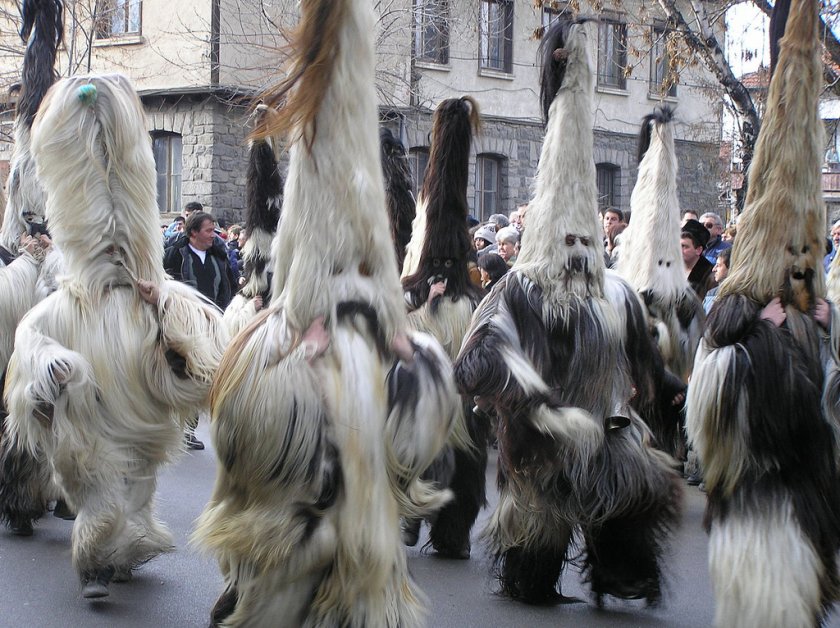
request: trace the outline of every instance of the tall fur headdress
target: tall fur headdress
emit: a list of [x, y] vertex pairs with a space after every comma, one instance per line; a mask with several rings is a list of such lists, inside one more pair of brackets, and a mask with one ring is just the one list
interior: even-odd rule
[[749, 172], [749, 188], [744, 212], [738, 227], [738, 235], [732, 254], [730, 272], [719, 290], [719, 295], [742, 294], [759, 303], [766, 303], [779, 295], [784, 303], [806, 312], [813, 307], [814, 299], [825, 295], [825, 283], [821, 263], [824, 252], [825, 209], [821, 189], [821, 169], [823, 145], [823, 130], [818, 114], [818, 101], [823, 80], [818, 31], [818, 3], [814, 0], [794, 0], [780, 46], [779, 57], [771, 80], [766, 111]]
[[665, 105], [644, 117], [641, 127], [639, 141], [639, 168], [637, 181], [631, 196], [632, 223], [623, 233], [617, 271], [640, 293], [653, 292], [663, 301], [676, 302], [688, 285], [685, 276], [680, 244], [680, 224], [681, 216], [677, 190], [677, 164], [673, 134], [673, 110]]
[[115, 285], [133, 284], [138, 278], [160, 283], [164, 278], [162, 263], [163, 248], [158, 224], [159, 216], [156, 199], [155, 166], [143, 107], [129, 80], [121, 74], [62, 79], [51, 88], [38, 111], [32, 130], [32, 151], [37, 164], [38, 175], [47, 193], [47, 210], [54, 239], [64, 255], [65, 265], [75, 290], [92, 297]]
[[598, 217], [596, 175], [593, 153], [594, 72], [592, 60], [584, 23], [572, 23], [560, 18], [544, 36], [542, 44], [541, 100], [547, 127], [536, 177], [534, 198], [529, 204], [528, 221], [516, 267], [543, 288], [546, 293], [566, 291], [568, 284], [563, 279], [571, 268], [586, 259], [586, 286], [575, 288], [596, 296], [602, 296], [605, 269], [600, 222]]
[[473, 130], [479, 128], [479, 113], [477, 104], [473, 98], [465, 96], [457, 99], [447, 99], [440, 103], [433, 117], [432, 141], [427, 169], [420, 196], [420, 202], [424, 220], [415, 219], [409, 250], [403, 271], [403, 286], [405, 290], [427, 295], [429, 291], [429, 281], [441, 277], [447, 280], [446, 294], [455, 297], [476, 293], [477, 289], [470, 279], [467, 265], [471, 244], [467, 223], [468, 208], [467, 199], [470, 148]]
[[386, 197], [392, 239], [394, 243], [398, 270], [402, 270], [407, 246], [412, 234], [412, 222], [416, 214], [415, 198], [412, 192], [412, 183], [410, 170], [404, 146], [400, 140], [386, 127], [380, 127], [380, 145]]
[[284, 210], [273, 250], [281, 252], [274, 261], [273, 301], [281, 300], [292, 328], [305, 329], [317, 316], [332, 316], [341, 302], [361, 302], [374, 309], [386, 341], [390, 342], [406, 324], [406, 315], [388, 231], [382, 171], [377, 135], [378, 117], [374, 79], [373, 20], [372, 9], [359, 3], [302, 0], [300, 22], [292, 49], [296, 51], [286, 79], [262, 96], [268, 106], [282, 107], [255, 130], [256, 138], [285, 133], [290, 135], [290, 160], [284, 194]]
[[[283, 200], [283, 178], [277, 161], [272, 138], [251, 139], [246, 180], [246, 205], [245, 228], [247, 235], [247, 240], [241, 252], [244, 265], [245, 284], [241, 290], [241, 294], [248, 299], [261, 295], [267, 302], [270, 288], [268, 274], [271, 258], [271, 247], [280, 217]], [[258, 122], [263, 116], [271, 115], [269, 108], [260, 103], [255, 110]]]
[[8, 182], [6, 207], [0, 232], [0, 245], [11, 251], [16, 251], [19, 237], [27, 231], [27, 221], [43, 222], [45, 200], [44, 193], [35, 175], [35, 168], [30, 151], [30, 131], [36, 113], [47, 91], [57, 77], [54, 68], [58, 48], [63, 36], [63, 5], [61, 0], [24, 0], [21, 7], [22, 21], [20, 36], [27, 45], [24, 55], [19, 99], [17, 105], [14, 131], [15, 141]]

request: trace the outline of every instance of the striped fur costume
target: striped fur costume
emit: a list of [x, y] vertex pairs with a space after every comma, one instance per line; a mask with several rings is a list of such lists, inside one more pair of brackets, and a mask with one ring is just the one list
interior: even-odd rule
[[448, 498], [418, 479], [447, 440], [459, 404], [448, 358], [434, 338], [417, 332], [406, 335], [408, 324], [388, 233], [378, 142], [373, 44], [374, 18], [370, 0], [304, 0], [289, 78], [264, 97], [269, 106], [284, 103], [274, 121], [258, 132], [261, 136], [290, 130], [290, 161], [284, 195], [284, 211], [275, 241], [274, 275], [272, 304], [235, 339], [222, 361], [212, 392], [212, 433], [219, 461], [214, 493], [199, 522], [196, 539], [218, 559], [226, 587], [212, 612], [213, 626], [385, 626], [411, 628], [423, 624], [424, 598], [409, 576], [399, 530], [399, 516], [423, 516]]
[[680, 510], [680, 482], [666, 455], [651, 447], [649, 429], [631, 407], [634, 385], [640, 396], [649, 396], [648, 371], [655, 352], [640, 301], [630, 285], [605, 270], [597, 211], [592, 128], [594, 78], [584, 25], [560, 21], [544, 36], [543, 93], [549, 119], [522, 248], [514, 268], [497, 284], [477, 309], [467, 339], [454, 368], [460, 390], [495, 408], [499, 416], [499, 502], [485, 533], [495, 557], [503, 594], [532, 604], [557, 601], [559, 580], [578, 532], [583, 543], [584, 569], [599, 605], [606, 596], [660, 600], [663, 546]]
[[[434, 113], [430, 153], [409, 248], [412, 253], [404, 265], [402, 282], [409, 311], [409, 323], [413, 328], [429, 333], [439, 341], [453, 361], [458, 354], [473, 313], [485, 292], [471, 281], [469, 266], [472, 247], [467, 225], [467, 191], [472, 132], [480, 127], [478, 105], [470, 96], [442, 101]], [[473, 413], [473, 398], [466, 396], [462, 399], [463, 419], [459, 421], [445, 450], [423, 477], [453, 490], [454, 499], [433, 517], [428, 541], [439, 556], [464, 559], [470, 557], [470, 532], [480, 510], [485, 504], [485, 475], [490, 421]], [[416, 542], [420, 522], [415, 520], [406, 526], [406, 543]], [[444, 293], [430, 299], [431, 286], [445, 281]]]
[[[791, 0], [787, 28], [775, 21], [784, 34], [769, 90], [767, 107], [750, 170], [748, 195], [732, 254], [730, 273], [722, 284], [698, 352], [688, 398], [687, 431], [704, 467], [708, 497], [706, 524], [709, 531], [709, 564], [716, 605], [716, 626], [762, 626], [774, 628], [804, 628], [819, 625], [838, 594], [837, 552], [840, 547], [840, 481], [837, 471], [840, 404], [840, 316], [836, 306], [826, 304], [822, 265], [825, 210], [821, 192], [821, 169], [824, 139], [817, 106], [823, 82], [817, 0]], [[786, 9], [786, 0], [778, 1], [775, 9]]]

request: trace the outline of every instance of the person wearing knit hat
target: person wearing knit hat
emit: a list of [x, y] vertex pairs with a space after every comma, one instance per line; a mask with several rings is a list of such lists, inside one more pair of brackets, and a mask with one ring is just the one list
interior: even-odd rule
[[300, 21], [285, 79], [262, 95], [265, 103], [278, 111], [253, 133], [255, 137], [288, 135], [289, 153], [282, 222], [275, 236], [271, 303], [232, 341], [216, 373], [211, 402], [212, 433], [218, 459], [215, 490], [199, 521], [195, 539], [218, 560], [225, 586], [210, 617], [213, 626], [357, 626], [418, 628], [424, 624], [424, 597], [409, 574], [400, 534], [400, 516], [423, 517], [440, 508], [452, 495], [419, 479], [444, 446], [462, 404], [455, 390], [450, 359], [432, 336], [410, 330], [390, 236], [379, 145], [374, 46], [375, 14], [370, 0], [308, 0], [302, 3]]
[[[453, 360], [457, 355], [474, 311], [485, 292], [469, 278], [472, 248], [466, 223], [469, 158], [473, 131], [479, 128], [479, 114], [476, 100], [466, 97], [443, 100], [435, 111], [429, 160], [420, 199], [425, 221], [416, 221], [415, 228], [422, 228], [422, 233], [412, 233], [412, 244], [423, 241], [416, 267], [405, 264], [403, 286], [410, 311], [408, 324], [435, 337]], [[463, 399], [464, 419], [457, 423], [447, 448], [423, 478], [451, 488], [455, 498], [434, 516], [429, 536], [431, 545], [441, 557], [465, 559], [470, 557], [470, 531], [485, 500], [485, 473], [490, 422], [472, 412], [472, 399]], [[419, 519], [406, 521], [404, 538], [409, 545], [416, 543], [419, 527]]]
[[[668, 107], [660, 107], [644, 118], [640, 132], [638, 177], [631, 196], [632, 221], [622, 235], [617, 265], [617, 272], [636, 289], [645, 304], [659, 349], [667, 369], [682, 382], [676, 391], [670, 379], [663, 374], [656, 378], [668, 392], [658, 394], [657, 409], [667, 417], [654, 423], [666, 428], [666, 432], [655, 434], [659, 448], [680, 459], [685, 459], [684, 435], [681, 426], [681, 412], [697, 346], [700, 340], [705, 320], [701, 302], [693, 290], [685, 274], [681, 249], [681, 214], [677, 191], [677, 164], [673, 133], [673, 111]], [[697, 221], [688, 221], [702, 227]]]
[[686, 429], [703, 465], [708, 498], [705, 520], [709, 534], [709, 567], [715, 599], [715, 626], [811, 627], [820, 624], [840, 591], [837, 558], [840, 541], [840, 480], [837, 467], [840, 414], [840, 316], [836, 307], [825, 300], [825, 280], [821, 265], [824, 248], [825, 207], [821, 187], [823, 128], [818, 111], [823, 82], [820, 5], [816, 0], [779, 0], [774, 8], [783, 13], [790, 9], [786, 25], [775, 11], [770, 31], [785, 36], [770, 43], [779, 46], [778, 61], [772, 73], [765, 112], [749, 174], [747, 197], [731, 259], [730, 271], [720, 287], [697, 356], [687, 402]]
[[605, 269], [593, 154], [594, 69], [584, 23], [570, 23], [561, 16], [543, 37], [541, 97], [547, 126], [518, 262], [479, 305], [454, 369], [461, 392], [475, 396], [476, 406], [499, 415], [499, 500], [486, 531], [503, 594], [530, 603], [549, 603], [563, 599], [558, 590], [574, 537], [583, 540], [584, 572], [599, 605], [607, 596], [656, 602], [660, 597], [664, 545], [679, 516], [681, 485], [670, 458], [649, 445], [649, 429], [633, 409], [634, 396], [648, 402], [653, 392], [649, 373], [657, 356], [641, 303], [630, 285]]
[[489, 252], [496, 252], [495, 244], [496, 244], [496, 233], [495, 225], [491, 224], [487, 224], [478, 228], [474, 234], [474, 238], [475, 246], [479, 256], [480, 256]]

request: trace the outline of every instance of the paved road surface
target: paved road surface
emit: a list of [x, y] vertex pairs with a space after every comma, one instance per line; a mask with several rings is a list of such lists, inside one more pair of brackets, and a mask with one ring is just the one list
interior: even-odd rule
[[[177, 552], [154, 560], [140, 570], [129, 584], [112, 584], [110, 598], [93, 603], [82, 600], [70, 562], [70, 523], [48, 516], [39, 524], [33, 537], [22, 539], [0, 530], [0, 628], [132, 627], [206, 627], [210, 609], [221, 590], [221, 579], [214, 563], [191, 548], [186, 541], [193, 524], [210, 494], [214, 477], [215, 457], [210, 449], [186, 454], [163, 472], [158, 493], [159, 512], [176, 536]], [[600, 612], [591, 602], [539, 609], [512, 602], [494, 595], [486, 557], [475, 547], [470, 561], [446, 561], [411, 550], [409, 563], [414, 576], [430, 600], [429, 628], [572, 626], [576, 628], [607, 626], [681, 628], [710, 626], [714, 612], [706, 566], [707, 541], [701, 527], [704, 496], [694, 488], [688, 488], [685, 518], [674, 545], [669, 589], [661, 607], [648, 609], [638, 602], [613, 602]], [[589, 600], [578, 573], [571, 569], [564, 577], [563, 593]], [[496, 464], [491, 460], [487, 484], [492, 487]], [[205, 424], [199, 430], [199, 436], [210, 443]], [[840, 620], [833, 616], [829, 626], [840, 627]], [[479, 524], [485, 520], [489, 512], [483, 511]]]

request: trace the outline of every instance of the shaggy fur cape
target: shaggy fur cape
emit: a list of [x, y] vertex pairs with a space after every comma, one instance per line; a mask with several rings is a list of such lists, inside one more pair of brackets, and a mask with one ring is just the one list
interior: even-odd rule
[[499, 502], [485, 534], [496, 559], [503, 594], [537, 604], [554, 600], [574, 534], [582, 533], [585, 571], [600, 604], [604, 595], [659, 600], [663, 544], [679, 513], [680, 483], [666, 455], [651, 447], [649, 429], [629, 405], [635, 385], [642, 396], [650, 395], [645, 375], [654, 351], [641, 305], [633, 289], [614, 274], [605, 274], [597, 214], [592, 129], [594, 76], [583, 24], [558, 22], [545, 37], [543, 73], [557, 92], [552, 101], [521, 254], [513, 270], [500, 280], [476, 311], [468, 337], [454, 368], [461, 392], [490, 400], [499, 414]]
[[[178, 418], [195, 413], [205, 402], [225, 338], [218, 310], [190, 288], [164, 278], [161, 240], [157, 220], [154, 163], [141, 102], [125, 77], [112, 75], [71, 78], [57, 82], [48, 93], [33, 124], [32, 148], [47, 195], [47, 209], [54, 238], [64, 255], [67, 273], [58, 290], [32, 309], [18, 328], [6, 383], [10, 433], [34, 453], [45, 452], [69, 504], [78, 513], [73, 530], [73, 563], [83, 583], [95, 580], [106, 583], [115, 573], [124, 577], [135, 566], [172, 547], [172, 538], [152, 514], [157, 467], [177, 449], [183, 434]], [[154, 306], [143, 301], [135, 285], [142, 277], [160, 286], [160, 301]]]
[[[271, 245], [281, 213], [283, 194], [283, 180], [275, 153], [273, 138], [250, 140], [249, 159], [246, 180], [246, 208], [245, 229], [247, 240], [241, 251], [244, 268], [245, 283], [225, 310], [224, 317], [226, 326], [231, 337], [237, 334], [257, 314], [252, 299], [261, 296], [265, 307], [269, 304], [271, 297]], [[256, 107], [256, 119], [258, 124], [262, 117], [271, 115], [267, 107], [261, 104]]]
[[[812, 307], [825, 295], [821, 267], [825, 213], [821, 195], [820, 170], [824, 137], [817, 110], [822, 81], [818, 27], [819, 4], [814, 0], [793, 0], [771, 83], [767, 108], [751, 168], [747, 203], [733, 251], [730, 274], [721, 287], [698, 352], [688, 398], [687, 430], [703, 462], [708, 496], [706, 523], [710, 535], [709, 562], [716, 602], [716, 626], [757, 625], [779, 627], [805, 627], [819, 624], [838, 593], [837, 552], [840, 547], [840, 491], [837, 470], [840, 382], [839, 375], [840, 317], [832, 305], [828, 332], [815, 323]], [[787, 318], [779, 327], [760, 317], [763, 308], [778, 295]]]
[[[408, 325], [389, 239], [377, 135], [372, 8], [368, 0], [304, 0], [289, 78], [264, 96], [268, 105], [284, 104], [270, 124], [258, 130], [259, 136], [291, 130], [290, 161], [284, 196], [284, 211], [275, 241], [273, 301], [238, 337], [226, 353], [214, 384], [212, 399], [213, 437], [220, 463], [213, 497], [201, 517], [195, 538], [218, 559], [226, 587], [213, 612], [212, 623], [219, 626], [276, 626], [278, 621], [297, 626], [421, 626], [424, 600], [409, 576], [399, 530], [399, 515], [418, 517], [441, 505], [448, 495], [433, 491], [417, 479], [446, 442], [458, 406], [449, 360], [437, 342], [423, 333], [410, 334], [415, 353], [411, 365], [396, 359], [390, 347]], [[322, 316], [331, 344], [317, 359], [301, 336]]]

